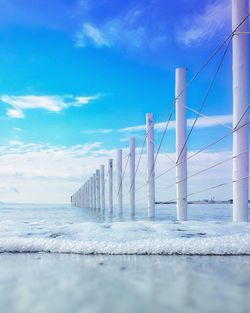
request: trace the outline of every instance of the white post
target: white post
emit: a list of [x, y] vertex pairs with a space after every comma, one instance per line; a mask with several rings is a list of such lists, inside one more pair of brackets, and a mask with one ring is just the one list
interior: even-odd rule
[[176, 71], [175, 93], [176, 103], [176, 182], [177, 204], [177, 220], [182, 221], [187, 220], [187, 159], [186, 133], [187, 124], [186, 117], [186, 68], [177, 68]]
[[[233, 156], [236, 156], [233, 160], [233, 222], [248, 221], [248, 197], [249, 187], [248, 183], [249, 167], [249, 150], [248, 137], [249, 125], [247, 124], [249, 120], [248, 105], [248, 89], [249, 79], [248, 75], [249, 69], [248, 56], [249, 52], [248, 47], [248, 35], [238, 33], [240, 32], [248, 32], [249, 19], [246, 19], [244, 23], [238, 28], [233, 36], [232, 42], [233, 46], [233, 129], [239, 129], [233, 132]], [[249, 12], [249, 0], [232, 0], [232, 26], [233, 30], [244, 20]]]
[[147, 139], [146, 137], [147, 143], [147, 157], [148, 177], [147, 181], [148, 189], [148, 217], [152, 219], [155, 215], [155, 176], [154, 155], [154, 127], [153, 114], [151, 113], [147, 113], [146, 116], [146, 129]]
[[88, 181], [89, 189], [89, 209], [91, 209], [91, 181], [90, 177]]
[[82, 208], [85, 207], [85, 193], [86, 187], [84, 184], [81, 188], [81, 206]]
[[102, 211], [105, 211], [105, 178], [104, 165], [101, 165], [100, 167], [101, 183], [101, 207]]
[[122, 170], [122, 150], [120, 149], [118, 150], [117, 151], [117, 192], [118, 210], [118, 214], [121, 218], [122, 215], [123, 207], [123, 193]]
[[100, 210], [100, 170], [96, 170], [96, 184], [97, 200], [97, 209]]
[[86, 196], [86, 186], [87, 188], [86, 184], [86, 182], [83, 188], [83, 202], [82, 207], [86, 208], [86, 199], [87, 201]]
[[96, 174], [93, 174], [93, 189], [94, 193], [93, 191], [94, 197], [94, 209], [98, 208], [97, 207], [97, 203], [96, 190]]
[[83, 192], [82, 203], [82, 207], [86, 208], [86, 182], [85, 185], [83, 187]]
[[129, 212], [131, 217], [133, 218], [135, 215], [135, 137], [130, 137], [130, 150], [129, 159], [130, 161], [129, 165], [130, 175], [130, 203]]
[[88, 180], [86, 183], [86, 208], [89, 208], [89, 191]]
[[89, 179], [87, 182], [87, 207], [89, 210], [90, 206], [90, 196], [89, 183]]
[[84, 186], [81, 186], [80, 189], [80, 200], [79, 207], [82, 208], [83, 207], [83, 203], [84, 195], [83, 197], [84, 191]]
[[113, 160], [111, 159], [109, 159], [108, 168], [109, 185], [109, 214], [111, 215], [113, 212]]
[[94, 178], [90, 177], [90, 209], [93, 209], [93, 179]]

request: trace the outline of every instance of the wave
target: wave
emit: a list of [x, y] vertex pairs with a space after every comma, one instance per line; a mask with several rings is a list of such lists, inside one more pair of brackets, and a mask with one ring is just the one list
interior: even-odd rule
[[237, 235], [230, 235], [221, 237], [207, 238], [177, 238], [171, 239], [165, 238], [153, 239], [125, 240], [121, 241], [117, 240], [113, 241], [101, 240], [95, 241], [91, 240], [87, 241], [71, 240], [64, 240], [44, 238], [24, 238], [16, 237], [5, 239], [0, 239], [0, 252], [17, 253], [36, 253], [40, 252], [55, 253], [95, 254], [99, 254], [118, 255], [125, 254], [129, 255], [133, 254], [140, 255], [170, 255], [174, 254], [191, 255], [250, 255], [250, 235], [246, 235], [243, 237], [239, 234]]
[[[146, 220], [126, 221], [121, 221], [105, 219], [99, 222], [82, 210], [70, 208], [41, 208], [36, 205], [36, 209], [25, 207], [1, 210], [0, 215], [0, 252], [17, 253], [31, 252], [91, 254], [101, 254], [116, 255], [121, 254], [154, 255], [158, 254], [165, 255], [173, 254], [194, 255], [250, 255], [250, 223], [236, 223], [228, 222], [225, 218], [227, 211], [217, 210], [206, 210], [207, 217], [211, 221], [189, 221], [181, 223], [169, 220], [160, 220], [150, 221]], [[215, 213], [220, 216], [224, 216], [224, 220], [220, 218], [212, 222]]]

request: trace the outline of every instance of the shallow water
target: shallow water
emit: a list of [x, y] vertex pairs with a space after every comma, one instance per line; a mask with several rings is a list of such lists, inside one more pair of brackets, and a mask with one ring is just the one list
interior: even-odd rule
[[[126, 211], [122, 222], [114, 215], [112, 224], [109, 217], [65, 205], [0, 205], [0, 284], [0, 313], [95, 313], [104, 312], [113, 313], [138, 312], [142, 313], [163, 312], [174, 312], [248, 313], [250, 294], [250, 256], [202, 256], [172, 255], [135, 255], [142, 253], [196, 253], [200, 254], [213, 253], [250, 253], [250, 223], [231, 224], [231, 209], [224, 206], [190, 206], [189, 210], [191, 221], [183, 223], [175, 222], [175, 207], [157, 206], [157, 221], [147, 221], [145, 208], [137, 211], [137, 221], [130, 221]], [[134, 253], [134, 255], [83, 255], [87, 253], [106, 253]], [[37, 253], [20, 253], [33, 251]]]
[[0, 252], [46, 252], [92, 254], [196, 254], [204, 255], [209, 254], [232, 254], [237, 255], [250, 254], [250, 223], [231, 223], [231, 209], [224, 206], [212, 205], [194, 205], [189, 207], [190, 220], [182, 223], [176, 222], [174, 206], [157, 206], [156, 221], [148, 221], [146, 217], [146, 210], [142, 208], [137, 209], [136, 221], [131, 221], [126, 210], [122, 221], [115, 214], [111, 220], [107, 215], [94, 213], [84, 209], [72, 207], [65, 205], [0, 205]]
[[0, 275], [0, 304], [1, 312], [8, 313], [41, 313], [45, 312], [62, 313], [85, 312], [89, 313], [108, 312], [112, 313], [135, 312], [151, 313], [156, 312], [178, 312], [245, 313], [249, 312], [250, 286], [250, 257], [244, 256], [232, 256], [228, 257], [218, 256], [96, 256], [61, 254], [8, 254], [2, 253], [0, 257], [1, 270]]

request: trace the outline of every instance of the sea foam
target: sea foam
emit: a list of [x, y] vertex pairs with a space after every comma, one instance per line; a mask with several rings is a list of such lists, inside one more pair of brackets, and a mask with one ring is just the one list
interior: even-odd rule
[[0, 240], [0, 252], [42, 252], [65, 253], [96, 254], [187, 254], [210, 255], [250, 254], [250, 228], [249, 224], [245, 223], [235, 225], [230, 223], [222, 224], [210, 222], [187, 222], [179, 224], [171, 222], [152, 222], [142, 221], [140, 222], [115, 222], [111, 224], [91, 222], [67, 225], [61, 225], [61, 229], [54, 231], [27, 233], [4, 236]]

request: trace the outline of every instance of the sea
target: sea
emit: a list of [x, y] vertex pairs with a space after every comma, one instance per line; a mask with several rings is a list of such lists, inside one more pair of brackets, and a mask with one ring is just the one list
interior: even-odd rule
[[132, 312], [211, 312], [248, 313], [250, 300], [250, 223], [232, 223], [232, 206], [225, 204], [189, 205], [189, 221], [180, 223], [175, 219], [175, 207], [170, 205], [156, 205], [156, 217], [153, 221], [147, 219], [147, 209], [143, 206], [137, 207], [135, 219], [131, 219], [125, 206], [123, 217], [119, 217], [115, 211], [112, 217], [106, 212], [73, 207], [67, 204], [50, 205], [32, 204], [0, 204], [0, 313], [43, 313], [108, 312], [113, 313]]

